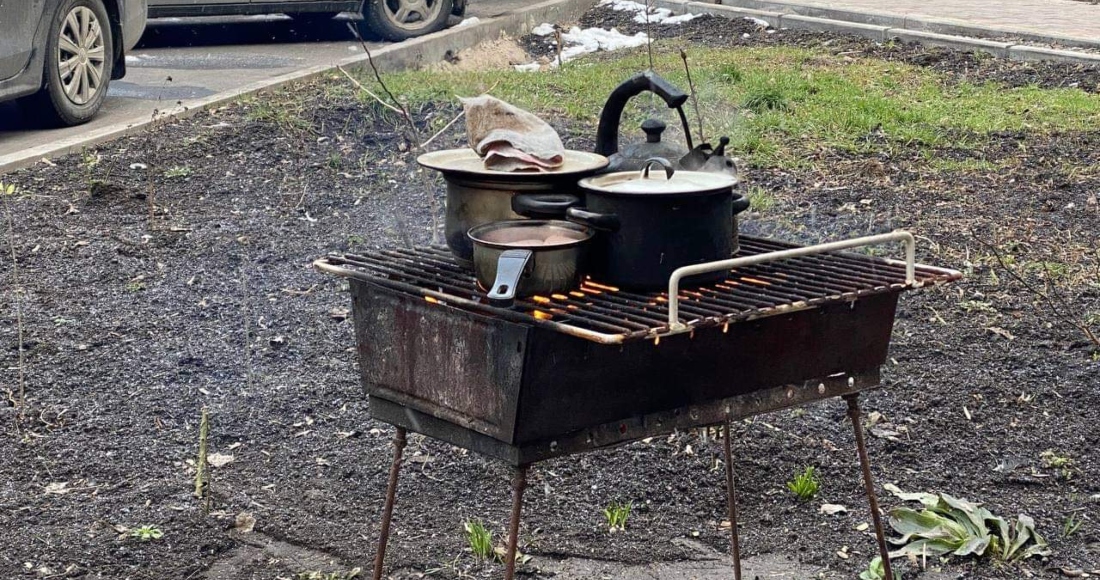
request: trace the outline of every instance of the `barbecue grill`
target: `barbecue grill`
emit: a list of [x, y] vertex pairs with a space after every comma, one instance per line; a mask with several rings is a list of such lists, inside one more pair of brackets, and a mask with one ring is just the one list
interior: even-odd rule
[[[380, 580], [407, 429], [505, 461], [516, 468], [505, 578], [512, 580], [526, 470], [537, 461], [612, 446], [681, 429], [722, 424], [723, 428], [735, 579], [740, 576], [729, 420], [839, 396], [847, 399], [883, 562], [888, 559], [859, 418], [858, 392], [879, 386], [879, 367], [885, 362], [898, 298], [902, 291], [959, 279], [958, 271], [914, 264], [914, 238], [904, 231], [807, 247], [741, 235], [738, 258], [681, 268], [672, 274], [667, 292], [637, 293], [589, 280], [567, 292], [517, 300], [511, 309], [491, 305], [469, 271], [457, 264], [445, 248], [387, 249], [368, 255], [331, 255], [314, 263], [317, 269], [349, 279], [362, 377], [373, 417], [396, 426], [395, 448], [373, 577]], [[906, 260], [900, 261], [841, 250], [893, 242], [904, 242]], [[704, 286], [681, 288], [685, 277], [726, 270], [725, 280]]]

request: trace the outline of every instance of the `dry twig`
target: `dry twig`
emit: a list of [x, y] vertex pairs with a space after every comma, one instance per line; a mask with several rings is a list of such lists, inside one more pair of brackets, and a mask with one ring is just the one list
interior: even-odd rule
[[1044, 265], [1048, 278], [1045, 290], [1040, 288], [1020, 275], [1007, 261], [995, 244], [986, 242], [980, 239], [975, 232], [971, 231], [971, 238], [990, 252], [1009, 276], [1020, 284], [1030, 293], [1040, 298], [1042, 302], [1056, 318], [1078, 329], [1095, 347], [1100, 348], [1100, 337], [1086, 322], [1070, 314], [1074, 309], [1057, 285], [1050, 281], [1051, 273], [1048, 265]]

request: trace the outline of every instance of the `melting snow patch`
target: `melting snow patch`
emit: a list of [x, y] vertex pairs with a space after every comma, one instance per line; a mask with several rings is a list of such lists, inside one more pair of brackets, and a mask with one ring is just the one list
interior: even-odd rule
[[769, 28], [770, 24], [765, 20], [758, 18], [746, 16], [744, 19], [749, 21], [761, 28]]
[[[567, 62], [585, 54], [596, 52], [601, 50], [608, 51], [637, 47], [646, 45], [649, 40], [647, 35], [641, 31], [631, 37], [621, 33], [616, 29], [607, 30], [598, 28], [581, 29], [574, 26], [568, 31], [562, 33], [561, 63]], [[544, 23], [532, 29], [532, 33], [541, 36], [547, 36], [555, 30], [552, 24]], [[539, 69], [538, 63], [529, 63], [513, 66], [517, 71], [535, 71]], [[554, 57], [549, 66], [554, 67], [558, 66], [558, 61]], [[549, 43], [553, 45], [555, 41], [551, 39]]]
[[614, 10], [621, 11], [636, 12], [633, 19], [636, 23], [673, 24], [677, 24], [689, 21], [701, 15], [688, 13], [674, 17], [671, 10], [664, 8], [660, 8], [650, 9], [647, 17], [647, 7], [643, 4], [638, 3], [631, 0], [601, 0], [600, 5], [604, 6], [608, 6]]
[[514, 69], [520, 72], [536, 72], [540, 70], [540, 64], [536, 62], [524, 64], [514, 65]]
[[550, 35], [554, 33], [555, 28], [552, 24], [548, 23], [542, 23], [531, 30], [531, 33], [538, 36], [546, 36]]
[[646, 45], [648, 41], [647, 34], [639, 32], [633, 36], [628, 36], [621, 33], [616, 29], [606, 30], [598, 28], [591, 28], [582, 30], [578, 27], [574, 27], [562, 35], [564, 47], [561, 52], [562, 61], [568, 61], [585, 54], [596, 52], [600, 50], [609, 51]]
[[471, 17], [463, 20], [455, 26], [456, 28], [470, 26], [480, 23], [480, 19], [477, 17]]

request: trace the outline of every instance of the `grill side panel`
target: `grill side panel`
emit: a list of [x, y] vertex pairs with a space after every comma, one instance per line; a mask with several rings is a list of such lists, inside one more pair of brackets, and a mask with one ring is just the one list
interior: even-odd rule
[[881, 294], [851, 302], [820, 307], [729, 325], [728, 330], [709, 328], [659, 341], [636, 341], [612, 347], [538, 328], [532, 332], [518, 417], [516, 443], [522, 445], [543, 441], [585, 428], [648, 414], [686, 407], [842, 372], [854, 374], [876, 370], [886, 359], [898, 294]]
[[385, 399], [508, 443], [513, 442], [517, 406], [528, 327], [427, 301], [421, 297], [395, 293], [352, 278], [351, 289], [362, 382], [368, 396]]

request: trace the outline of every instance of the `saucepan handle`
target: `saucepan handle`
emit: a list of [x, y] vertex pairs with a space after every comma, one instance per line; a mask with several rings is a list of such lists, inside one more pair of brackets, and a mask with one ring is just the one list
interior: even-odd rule
[[580, 199], [577, 195], [565, 194], [515, 194], [511, 200], [511, 207], [514, 212], [522, 216], [539, 219], [561, 219], [565, 214], [567, 209], [580, 204]]
[[489, 300], [496, 306], [510, 307], [514, 301], [516, 293], [516, 287], [525, 273], [532, 256], [532, 251], [525, 249], [510, 249], [503, 252], [498, 258], [496, 278], [488, 294]]
[[614, 214], [605, 214], [589, 211], [583, 208], [571, 207], [566, 212], [566, 219], [572, 222], [587, 226], [597, 230], [608, 232], [614, 232], [619, 230], [621, 224], [618, 215]]

